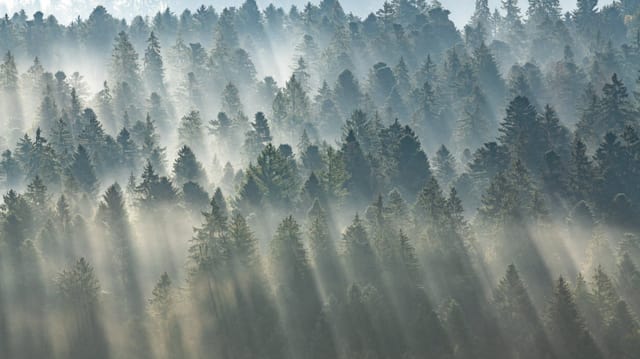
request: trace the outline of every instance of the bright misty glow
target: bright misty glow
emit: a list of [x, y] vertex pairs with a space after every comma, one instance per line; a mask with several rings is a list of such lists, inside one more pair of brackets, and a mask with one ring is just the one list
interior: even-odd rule
[[[0, 0], [0, 13], [8, 12], [10, 14], [24, 8], [28, 14], [40, 10], [48, 14], [55, 13], [60, 22], [67, 23], [78, 16], [85, 17], [87, 12], [83, 9], [89, 9], [99, 5], [105, 5], [115, 16], [130, 18], [132, 13], [152, 15], [159, 10], [168, 6], [175, 11], [180, 11], [184, 8], [195, 9], [202, 4], [211, 5], [218, 9], [228, 6], [236, 6], [243, 4], [241, 0], [147, 0], [39, 0]], [[442, 4], [452, 12], [451, 18], [459, 27], [465, 25], [473, 11], [474, 0], [440, 0]], [[379, 9], [383, 1], [379, 0], [345, 0], [340, 2], [347, 12], [352, 12], [360, 16], [364, 16]], [[273, 2], [277, 6], [287, 9], [292, 5], [303, 7], [308, 1], [294, 0], [282, 0]], [[565, 11], [569, 11], [575, 7], [575, 0], [561, 0], [561, 5]], [[499, 7], [500, 0], [489, 0], [490, 8]], [[272, 2], [267, 0], [258, 0], [258, 4], [263, 7]], [[526, 9], [527, 0], [520, 0], [521, 9]], [[600, 6], [610, 3], [614, 0], [599, 0]]]

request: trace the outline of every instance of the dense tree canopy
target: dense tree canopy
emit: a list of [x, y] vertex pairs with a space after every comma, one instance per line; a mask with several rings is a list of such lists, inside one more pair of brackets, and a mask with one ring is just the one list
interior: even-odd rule
[[[338, 0], [324, 0], [288, 9], [247, 0], [235, 8], [163, 9], [151, 17], [136, 13], [122, 20], [109, 13], [126, 2], [106, 1], [65, 26], [53, 14], [17, 12], [0, 18], [0, 337], [0, 358], [375, 358], [502, 359], [636, 358], [640, 350], [640, 121], [640, 1], [623, 0], [604, 5], [595, 0], [577, 0], [575, 10], [562, 15], [559, 0], [501, 1], [476, 0], [471, 21], [460, 29], [450, 20], [451, 13], [438, 1], [392, 0], [365, 17], [346, 13]], [[158, 0], [134, 4], [161, 7]]]

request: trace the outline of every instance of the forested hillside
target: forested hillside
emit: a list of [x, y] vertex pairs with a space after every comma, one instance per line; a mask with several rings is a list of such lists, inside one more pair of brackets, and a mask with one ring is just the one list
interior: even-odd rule
[[577, 0], [577, 10], [563, 15], [557, 0], [529, 0], [529, 8], [519, 9], [517, 0], [503, 0], [500, 9], [490, 9], [486, 0], [476, 0], [474, 18], [463, 28], [457, 28], [439, 1], [392, 0], [365, 18], [345, 13], [337, 0], [324, 0], [300, 8], [258, 7], [253, 0], [235, 8], [168, 9], [152, 17], [115, 18], [101, 5], [65, 26], [51, 14], [17, 12], [0, 19], [0, 275], [0, 358], [279, 358], [588, 359], [638, 359], [640, 347], [640, 0], [622, 0], [599, 8], [597, 0]]

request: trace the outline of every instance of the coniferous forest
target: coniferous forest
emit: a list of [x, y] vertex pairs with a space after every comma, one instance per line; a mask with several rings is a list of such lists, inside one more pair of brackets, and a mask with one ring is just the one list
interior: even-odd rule
[[620, 0], [604, 6], [596, 0], [577, 0], [574, 10], [564, 13], [557, 0], [502, 0], [499, 9], [490, 8], [487, 0], [475, 0], [475, 14], [464, 27], [455, 25], [439, 1], [391, 0], [366, 17], [345, 13], [338, 0], [324, 0], [286, 9], [272, 5], [260, 9], [253, 0], [234, 8], [165, 9], [154, 15], [117, 19], [102, 5], [66, 24], [43, 12], [6, 14], [0, 22], [0, 358], [113, 358], [578, 359], [638, 359], [640, 353], [640, 0]]

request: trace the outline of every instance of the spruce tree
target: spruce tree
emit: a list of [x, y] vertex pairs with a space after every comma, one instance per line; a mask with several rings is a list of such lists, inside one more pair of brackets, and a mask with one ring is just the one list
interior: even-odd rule
[[547, 328], [550, 339], [554, 345], [557, 358], [566, 359], [579, 357], [584, 358], [601, 358], [603, 357], [586, 327], [583, 319], [580, 314], [568, 285], [564, 279], [560, 276], [555, 285], [553, 295], [548, 305], [546, 320]]
[[446, 187], [455, 179], [456, 175], [455, 160], [447, 148], [443, 144], [436, 154], [434, 163], [436, 168], [435, 169], [435, 173], [436, 177], [441, 184]]
[[271, 243], [271, 252], [270, 261], [274, 277], [278, 279], [279, 289], [275, 297], [289, 308], [283, 319], [285, 324], [287, 336], [293, 339], [292, 350], [306, 357], [308, 349], [303, 343], [307, 343], [321, 309], [321, 304], [312, 270], [302, 239], [302, 234], [299, 224], [291, 217], [287, 217], [280, 224]]
[[181, 147], [178, 153], [178, 157], [174, 161], [173, 167], [174, 181], [180, 186], [187, 182], [194, 182], [203, 185], [207, 185], [207, 177], [202, 164], [197, 160], [195, 155], [189, 147], [185, 145], [186, 146]]
[[131, 85], [135, 94], [139, 90], [140, 78], [138, 60], [138, 55], [130, 41], [127, 32], [121, 31], [116, 38], [112, 53], [112, 58], [110, 68], [110, 75], [112, 83], [119, 85], [126, 82]]
[[253, 159], [259, 155], [267, 144], [271, 142], [272, 138], [268, 122], [263, 112], [258, 112], [255, 116], [255, 120], [251, 124], [253, 130], [246, 132], [244, 147], [246, 152], [250, 159]]
[[542, 324], [535, 309], [524, 284], [520, 278], [519, 274], [515, 267], [512, 263], [508, 268], [505, 276], [500, 282], [497, 288], [494, 292], [494, 305], [496, 306], [498, 317], [498, 321], [510, 344], [510, 349], [515, 356], [522, 357], [538, 358], [552, 356], [553, 351], [547, 341]]
[[109, 348], [99, 314], [100, 306], [99, 302], [100, 294], [100, 284], [92, 266], [85, 258], [81, 258], [69, 268], [59, 273], [56, 282], [64, 313], [70, 318], [69, 322], [65, 321], [66, 326], [72, 333], [73, 340], [70, 345], [68, 355], [72, 357], [94, 356], [98, 358], [108, 358]]
[[161, 50], [159, 40], [153, 31], [152, 31], [149, 36], [144, 56], [144, 63], [143, 76], [147, 86], [152, 92], [156, 92], [161, 94], [165, 93], [163, 60], [160, 51]]
[[72, 162], [69, 168], [69, 172], [79, 187], [79, 189], [90, 196], [94, 196], [98, 189], [99, 182], [93, 165], [90, 157], [86, 149], [82, 145], [78, 145], [76, 152], [74, 154]]
[[343, 236], [343, 240], [345, 247], [345, 255], [347, 259], [347, 267], [356, 282], [367, 283], [375, 283], [378, 279], [375, 275], [377, 266], [375, 253], [363, 222], [357, 214], [351, 225], [346, 230]]
[[367, 160], [353, 131], [350, 131], [343, 144], [341, 149], [341, 153], [345, 165], [345, 169], [348, 174], [348, 178], [345, 183], [346, 188], [352, 199], [358, 202], [368, 201], [371, 197], [373, 188], [371, 181], [371, 170], [368, 159]]
[[204, 135], [202, 126], [203, 126], [200, 114], [198, 111], [192, 111], [183, 117], [180, 122], [180, 127], [178, 128], [179, 138], [182, 145], [187, 146], [199, 152], [204, 150]]
[[229, 226], [229, 237], [232, 244], [232, 248], [231, 253], [234, 260], [245, 270], [252, 269], [256, 267], [259, 263], [258, 243], [246, 219], [241, 213], [236, 211], [231, 216]]

